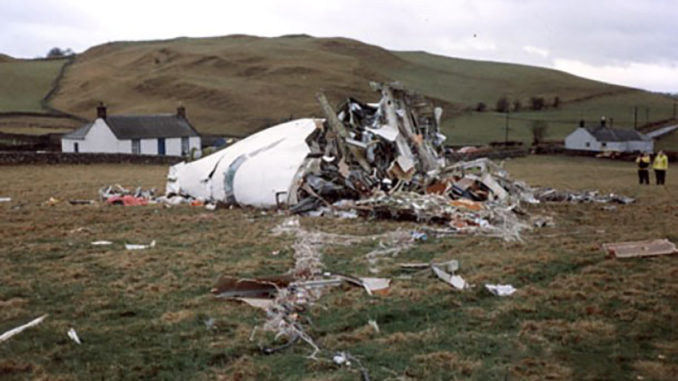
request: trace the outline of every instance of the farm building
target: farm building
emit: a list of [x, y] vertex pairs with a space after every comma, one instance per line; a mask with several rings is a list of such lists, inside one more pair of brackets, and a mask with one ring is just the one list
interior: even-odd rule
[[613, 129], [603, 125], [596, 127], [579, 127], [565, 138], [565, 149], [595, 151], [600, 152], [605, 151], [628, 152], [642, 151], [643, 152], [652, 152], [654, 147], [654, 142], [651, 138], [644, 134], [635, 130], [629, 129]]
[[100, 103], [97, 109], [97, 118], [92, 122], [62, 137], [62, 152], [101, 153], [122, 153], [129, 154], [182, 156], [188, 154], [193, 150], [199, 152], [201, 145], [201, 137], [186, 118], [186, 109], [182, 106], [177, 108], [176, 114], [141, 115], [114, 115], [108, 116], [106, 106]]

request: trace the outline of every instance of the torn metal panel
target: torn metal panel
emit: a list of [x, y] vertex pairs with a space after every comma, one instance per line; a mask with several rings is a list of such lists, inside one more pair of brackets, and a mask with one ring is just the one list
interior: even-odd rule
[[383, 295], [387, 294], [390, 286], [390, 279], [384, 278], [361, 277], [360, 280], [362, 283], [362, 285], [368, 294], [368, 295], [372, 295], [376, 294]]
[[486, 173], [480, 180], [480, 182], [490, 189], [493, 193], [496, 198], [503, 200], [508, 197], [508, 192], [494, 179], [492, 175]]
[[432, 265], [430, 266], [433, 272], [439, 279], [457, 289], [462, 290], [468, 287], [467, 282], [460, 276], [452, 274], [458, 267], [458, 263], [457, 261], [456, 269], [449, 272], [445, 271], [437, 265]]
[[399, 135], [399, 131], [395, 128], [389, 125], [385, 124], [379, 128], [375, 128], [367, 127], [365, 129], [370, 132], [390, 142], [395, 142]]
[[616, 243], [609, 243], [603, 244], [603, 249], [610, 257], [621, 258], [627, 258], [651, 256], [676, 254], [677, 252], [676, 245], [667, 239], [657, 239], [653, 240]]
[[218, 297], [227, 298], [236, 298], [240, 297], [247, 298], [273, 298], [277, 293], [279, 288], [284, 288], [294, 281], [294, 276], [286, 275], [271, 277], [262, 277], [254, 279], [249, 279], [237, 278], [229, 276], [223, 276], [218, 279], [214, 288], [210, 291]]

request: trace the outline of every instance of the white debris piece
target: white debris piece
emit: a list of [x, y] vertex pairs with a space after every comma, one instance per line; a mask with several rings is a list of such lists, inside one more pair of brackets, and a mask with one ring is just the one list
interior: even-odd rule
[[11, 197], [0, 197], [0, 202], [11, 202], [12, 198], [11, 200]]
[[351, 364], [345, 352], [339, 352], [333, 356], [333, 361], [338, 365], [343, 365], [350, 366]]
[[364, 277], [359, 279], [363, 282], [363, 286], [364, 288], [368, 294], [368, 295], [372, 295], [376, 292], [385, 292], [390, 286], [390, 279], [384, 278], [380, 278]]
[[79, 338], [77, 333], [74, 328], [70, 328], [68, 332], [67, 333], [69, 338], [70, 338], [75, 342], [78, 344], [82, 344]]
[[378, 325], [376, 321], [377, 320], [371, 319], [368, 321], [368, 325], [373, 328], [376, 333], [380, 333], [380, 330]]
[[142, 250], [152, 248], [156, 246], [156, 242], [154, 239], [150, 244], [146, 245], [140, 244], [125, 244], [126, 251], [127, 250]]
[[497, 285], [489, 284], [485, 284], [486, 289], [492, 293], [493, 294], [499, 296], [507, 296], [511, 295], [517, 291], [518, 290], [511, 285], [507, 285], [495, 284]]
[[0, 343], [4, 342], [13, 336], [18, 334], [28, 328], [33, 327], [41, 323], [48, 315], [47, 314], [35, 319], [30, 322], [23, 325], [15, 328], [4, 333], [0, 337]]
[[450, 272], [449, 273], [441, 269], [438, 265], [432, 264], [431, 267], [432, 270], [437, 277], [444, 282], [449, 284], [457, 289], [462, 290], [468, 287], [468, 285], [464, 279], [460, 276], [451, 273], [459, 268], [458, 262], [453, 260], [440, 265], [445, 265]]
[[110, 241], [101, 240], [99, 241], [95, 241], [91, 242], [91, 245], [96, 246], [105, 246], [112, 245], [112, 242]]

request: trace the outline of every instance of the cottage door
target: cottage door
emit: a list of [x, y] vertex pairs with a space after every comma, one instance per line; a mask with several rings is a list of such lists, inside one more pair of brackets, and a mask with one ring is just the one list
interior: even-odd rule
[[166, 153], [165, 142], [165, 138], [158, 138], [158, 155], [165, 155]]

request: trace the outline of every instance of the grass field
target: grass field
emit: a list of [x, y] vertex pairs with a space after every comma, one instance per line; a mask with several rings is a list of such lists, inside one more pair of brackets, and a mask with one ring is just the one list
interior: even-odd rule
[[[349, 351], [363, 363], [373, 380], [546, 380], [675, 380], [678, 373], [678, 309], [677, 256], [626, 260], [606, 260], [599, 246], [605, 242], [667, 237], [678, 243], [677, 178], [669, 171], [667, 187], [636, 186], [633, 164], [583, 158], [530, 157], [505, 162], [512, 174], [534, 185], [619, 192], [637, 198], [634, 204], [606, 211], [603, 205], [552, 204], [527, 207], [529, 213], [553, 216], [556, 225], [526, 233], [522, 244], [481, 237], [431, 238], [394, 258], [385, 258], [380, 275], [394, 279], [389, 295], [369, 297], [362, 290], [347, 286], [327, 292], [315, 307], [301, 313], [311, 320], [310, 332], [323, 349], [320, 357], [327, 358], [338, 351]], [[142, 207], [73, 206], [63, 202], [52, 206], [43, 203], [49, 199], [95, 198], [99, 187], [110, 184], [163, 188], [165, 166], [94, 165], [88, 166], [22, 166], [1, 168], [0, 195], [14, 199], [0, 205], [0, 333], [47, 313], [46, 321], [0, 345], [0, 373], [2, 379], [94, 379], [359, 380], [357, 370], [307, 358], [311, 348], [302, 344], [272, 355], [260, 354], [257, 344], [270, 344], [274, 339], [264, 336], [249, 340], [253, 327], [264, 320], [263, 313], [250, 307], [215, 299], [208, 293], [218, 275], [256, 276], [283, 273], [292, 267], [292, 236], [273, 237], [269, 231], [286, 217], [276, 214], [244, 209], [205, 211], [201, 208], [148, 206]], [[403, 279], [398, 262], [459, 259], [461, 275], [477, 287], [459, 293], [425, 272]], [[418, 228], [411, 223], [301, 218], [302, 226], [308, 229], [359, 235]], [[323, 260], [328, 271], [368, 276], [365, 254], [379, 242], [325, 247]], [[483, 283], [511, 283], [520, 291], [509, 297], [495, 297], [482, 290]], [[125, 252], [123, 243], [146, 243], [157, 240], [154, 250]], [[84, 344], [76, 345], [65, 335], [70, 326], [76, 329]], [[94, 247], [89, 242], [102, 239], [114, 242], [111, 247]], [[369, 319], [377, 320], [380, 334], [368, 326]], [[212, 329], [205, 328], [207, 319], [215, 319]]]
[[[509, 113], [509, 140], [518, 140], [528, 143], [532, 141], [531, 125], [533, 120], [542, 120], [548, 122], [547, 139], [553, 139], [562, 140], [578, 126], [580, 120], [584, 119], [588, 126], [594, 126], [599, 123], [600, 117], [604, 115], [614, 128], [634, 128], [634, 104], [638, 107], [636, 123], [640, 126], [654, 120], [664, 120], [672, 117], [674, 100], [640, 91], [628, 91], [622, 93], [589, 100], [585, 102], [575, 102], [562, 104], [558, 109], [549, 109], [542, 111], [526, 111]], [[491, 141], [503, 141], [505, 137], [506, 114], [489, 111], [487, 112], [465, 112], [446, 120], [443, 124], [442, 129], [447, 136], [449, 144], [481, 144]], [[678, 149], [674, 141], [659, 139], [658, 142], [671, 150]]]
[[59, 71], [67, 60], [8, 60], [4, 62], [0, 60], [0, 101], [0, 112], [17, 111], [29, 111], [38, 112], [43, 111], [40, 103], [42, 99], [49, 91]]

